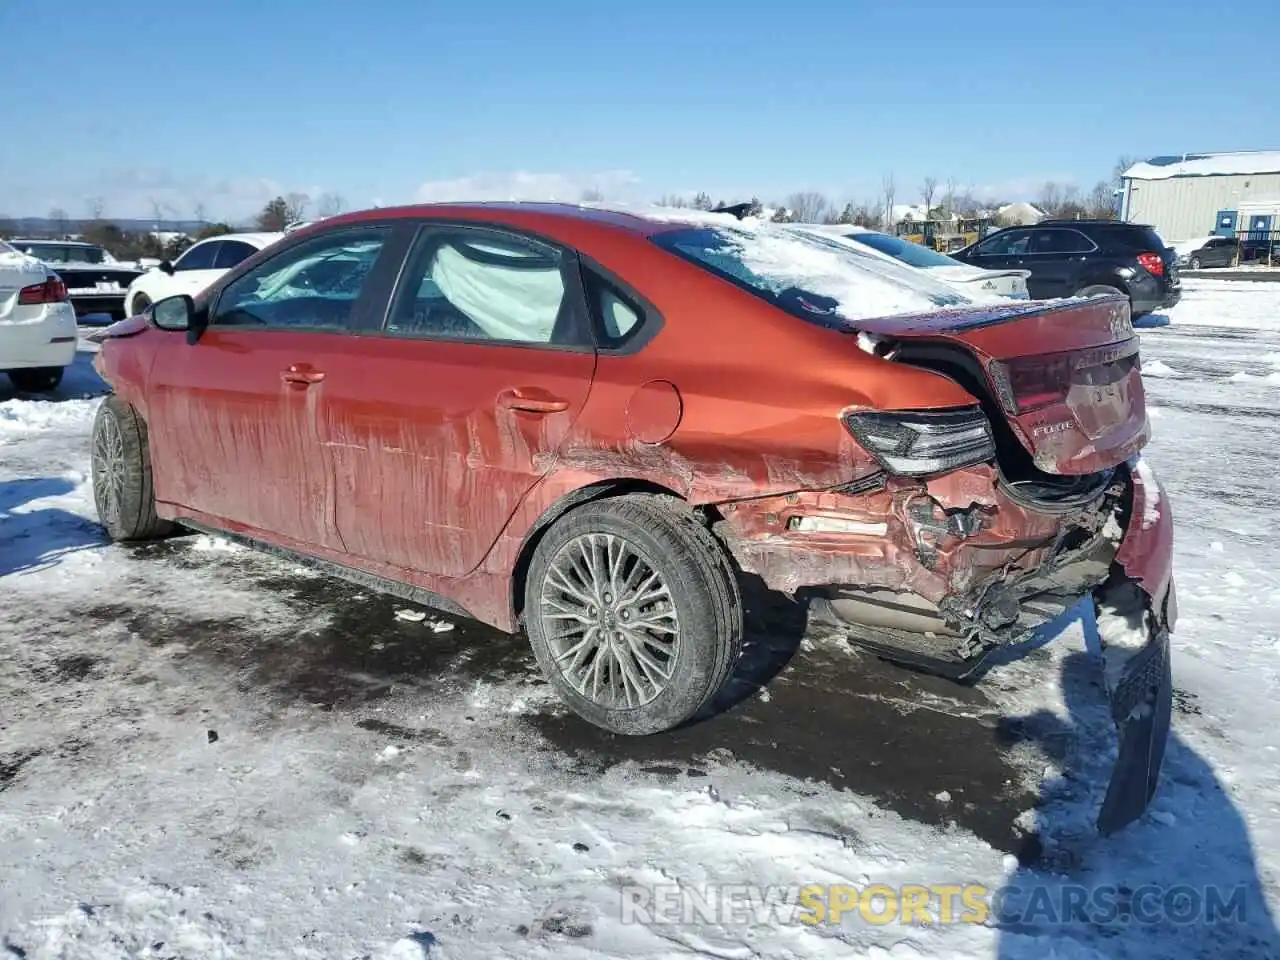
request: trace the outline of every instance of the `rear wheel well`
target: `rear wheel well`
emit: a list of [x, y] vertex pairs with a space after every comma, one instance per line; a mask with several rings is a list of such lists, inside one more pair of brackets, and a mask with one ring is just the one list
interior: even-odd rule
[[555, 523], [571, 511], [591, 502], [638, 493], [647, 493], [672, 496], [684, 500], [678, 493], [657, 483], [639, 479], [621, 479], [604, 481], [577, 489], [563, 496], [542, 514], [526, 536], [522, 544], [510, 577], [511, 601], [514, 623], [522, 625], [527, 574], [533, 555], [540, 541]]

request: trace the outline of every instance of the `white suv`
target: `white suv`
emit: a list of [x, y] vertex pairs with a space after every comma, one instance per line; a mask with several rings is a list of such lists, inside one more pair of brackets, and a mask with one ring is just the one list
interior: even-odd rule
[[217, 236], [199, 242], [190, 247], [171, 265], [167, 260], [130, 283], [125, 298], [126, 315], [132, 316], [141, 313], [151, 304], [167, 297], [182, 294], [195, 296], [228, 270], [282, 237], [284, 233], [243, 233]]
[[75, 313], [65, 283], [40, 261], [0, 241], [0, 371], [6, 372], [16, 390], [34, 392], [54, 390], [61, 381], [64, 369], [74, 361], [77, 345], [77, 329]]

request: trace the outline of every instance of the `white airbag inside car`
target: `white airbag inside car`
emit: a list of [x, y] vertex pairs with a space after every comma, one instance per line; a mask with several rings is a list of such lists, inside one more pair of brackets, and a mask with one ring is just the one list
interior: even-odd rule
[[448, 301], [494, 339], [524, 342], [550, 342], [565, 291], [562, 277], [557, 265], [542, 258], [532, 258], [528, 266], [519, 265], [519, 259], [511, 256], [509, 251], [494, 251], [496, 255], [482, 260], [470, 258], [457, 246], [445, 244], [436, 252], [431, 269], [431, 278]]

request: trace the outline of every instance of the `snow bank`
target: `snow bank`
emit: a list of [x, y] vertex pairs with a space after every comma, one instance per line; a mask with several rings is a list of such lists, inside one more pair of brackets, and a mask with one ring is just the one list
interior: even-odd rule
[[1272, 331], [1280, 331], [1280, 282], [1260, 281], [1239, 281], [1193, 278], [1183, 280], [1183, 298], [1177, 305], [1166, 312], [1173, 324]]
[[1167, 378], [1175, 378], [1181, 376], [1181, 373], [1161, 360], [1154, 360], [1144, 363], [1142, 367], [1142, 374], [1144, 377]]
[[1227, 378], [1230, 382], [1243, 383], [1254, 383], [1280, 386], [1280, 371], [1278, 371], [1263, 375], [1257, 375], [1242, 371], [1234, 374]]

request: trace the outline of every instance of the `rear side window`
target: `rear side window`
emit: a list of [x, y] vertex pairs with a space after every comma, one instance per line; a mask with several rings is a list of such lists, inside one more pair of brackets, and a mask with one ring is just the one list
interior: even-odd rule
[[1100, 244], [1114, 249], [1132, 252], [1157, 252], [1165, 249], [1167, 245], [1153, 227], [1146, 226], [1126, 225], [1117, 225], [1099, 228]]
[[1048, 229], [1035, 231], [1032, 237], [1029, 252], [1033, 254], [1068, 254], [1089, 252], [1095, 249], [1095, 244], [1078, 231], [1070, 229]]
[[660, 321], [652, 307], [646, 307], [633, 295], [594, 269], [584, 269], [583, 274], [586, 293], [591, 309], [595, 340], [603, 350], [624, 350], [629, 345], [648, 338], [647, 325], [657, 325]]
[[566, 283], [564, 258], [559, 250], [529, 239], [488, 230], [464, 230], [444, 228], [425, 228], [414, 243], [384, 327], [388, 333], [440, 339], [569, 346], [581, 339]]
[[174, 264], [174, 271], [202, 270], [213, 269], [217, 248], [221, 245], [221, 241], [210, 241], [195, 245], [185, 252]]
[[242, 241], [224, 240], [220, 244], [215, 256], [213, 264], [215, 269], [230, 269], [257, 252], [253, 246]]

